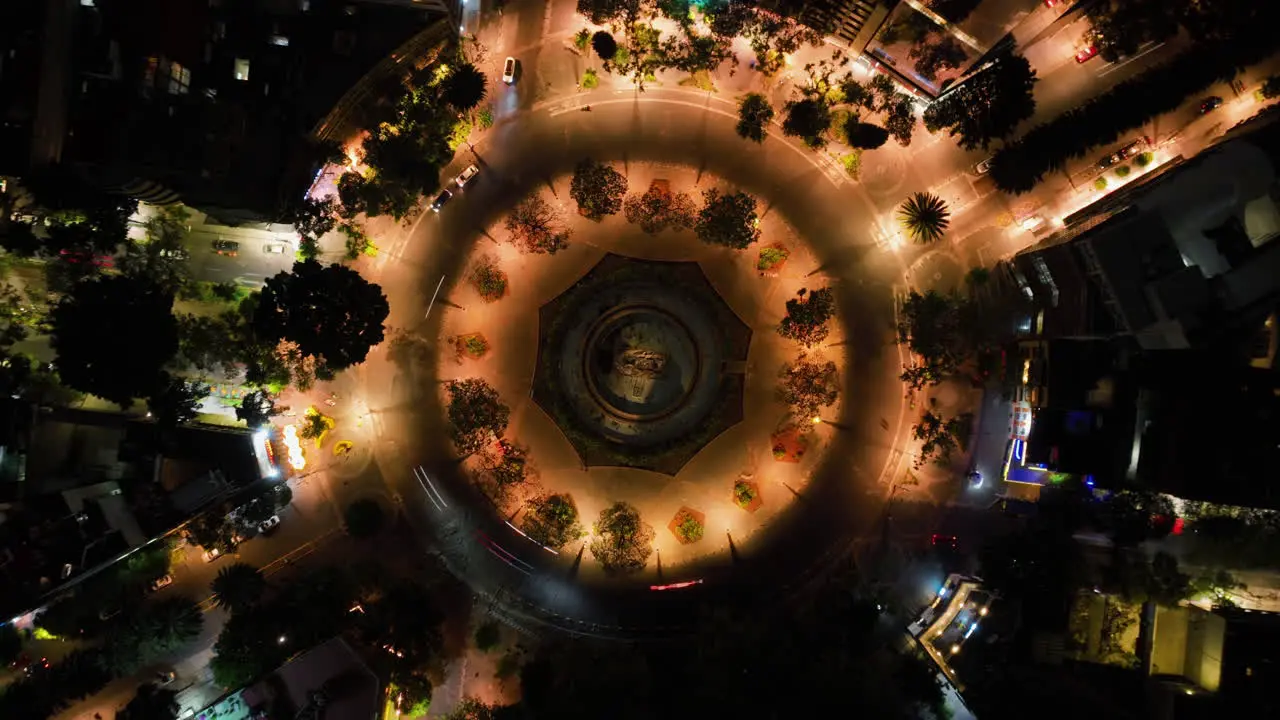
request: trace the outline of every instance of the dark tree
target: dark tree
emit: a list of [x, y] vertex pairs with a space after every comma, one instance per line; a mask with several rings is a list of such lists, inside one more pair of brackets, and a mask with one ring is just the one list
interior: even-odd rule
[[949, 34], [935, 35], [935, 42], [926, 42], [915, 45], [908, 51], [908, 57], [913, 60], [916, 71], [927, 80], [932, 81], [936, 80], [938, 72], [959, 68], [968, 57], [962, 45]]
[[592, 35], [591, 42], [592, 47], [600, 59], [607, 63], [612, 62], [618, 51], [618, 45], [612, 35], [606, 31], [601, 30]]
[[259, 601], [266, 589], [266, 581], [260, 570], [248, 564], [238, 562], [221, 568], [211, 584], [212, 595], [216, 605], [231, 612], [240, 612], [249, 608]]
[[[286, 222], [293, 225], [295, 229], [302, 237], [315, 241], [334, 229], [336, 222], [335, 213], [337, 209], [337, 203], [331, 198], [319, 199], [305, 198], [286, 210], [284, 217]], [[347, 175], [353, 173], [344, 173], [343, 178]]]
[[916, 122], [915, 112], [912, 99], [905, 94], [897, 93], [894, 97], [885, 107], [885, 128], [903, 148], [910, 145]]
[[931, 0], [927, 5], [934, 11], [951, 23], [962, 23], [977, 7], [982, 0]]
[[486, 476], [492, 482], [498, 497], [506, 497], [510, 491], [525, 484], [531, 470], [527, 449], [506, 439], [501, 439], [494, 443], [493, 452], [487, 453], [483, 462]]
[[179, 339], [179, 360], [201, 371], [217, 373], [234, 372], [236, 364], [242, 360], [241, 346], [245, 341], [246, 330], [244, 319], [239, 313], [233, 311], [214, 317], [183, 314], [176, 317], [177, 330]]
[[481, 71], [472, 64], [464, 62], [454, 66], [444, 81], [443, 86], [443, 99], [450, 105], [460, 111], [465, 112], [479, 105], [487, 95], [487, 78]]
[[938, 465], [945, 465], [951, 458], [954, 451], [968, 442], [968, 432], [972, 427], [972, 413], [967, 413], [951, 418], [945, 418], [936, 412], [937, 400], [930, 397], [929, 408], [922, 415], [918, 423], [912, 427], [912, 438], [923, 442], [920, 453], [915, 462], [915, 467], [921, 467], [931, 460]]
[[502, 402], [496, 390], [479, 378], [469, 378], [461, 380], [451, 381], [446, 385], [450, 395], [448, 414], [451, 426], [451, 437], [459, 451], [467, 455], [479, 452], [495, 438], [502, 436], [506, 429], [510, 414], [509, 408]]
[[627, 189], [626, 178], [610, 165], [605, 164], [589, 159], [584, 159], [575, 166], [570, 188], [570, 196], [577, 202], [580, 214], [592, 220], [601, 220], [604, 216], [617, 214], [622, 208]]
[[805, 289], [799, 290], [798, 297], [786, 301], [787, 313], [777, 330], [782, 337], [798, 341], [806, 347], [811, 347], [825, 339], [829, 333], [827, 323], [835, 312], [835, 303], [834, 292], [828, 287], [809, 292]]
[[759, 93], [749, 93], [743, 97], [739, 104], [736, 131], [741, 137], [760, 143], [767, 137], [768, 127], [776, 114], [767, 97]]
[[1100, 55], [1109, 62], [1114, 62], [1124, 57], [1136, 54], [1142, 45], [1167, 39], [1177, 33], [1180, 19], [1186, 12], [1190, 3], [1186, 0], [1106, 0], [1090, 10], [1091, 29], [1086, 35], [1086, 42], [1098, 46]]
[[147, 279], [156, 284], [162, 291], [177, 294], [190, 283], [188, 252], [184, 246], [188, 233], [188, 214], [186, 210], [179, 208], [165, 208], [150, 218], [146, 224], [145, 240], [126, 244], [119, 260], [120, 268], [125, 274]]
[[899, 211], [899, 221], [916, 243], [925, 244], [935, 242], [941, 238], [949, 226], [950, 213], [944, 201], [939, 197], [930, 193], [917, 192], [901, 204]]
[[163, 373], [157, 387], [147, 398], [148, 409], [158, 426], [170, 429], [190, 423], [197, 418], [201, 402], [209, 395], [210, 387], [206, 384]]
[[654, 181], [643, 195], [630, 195], [624, 202], [624, 214], [628, 222], [640, 225], [641, 229], [652, 235], [668, 228], [678, 229], [687, 229], [693, 227], [695, 220], [695, 215], [692, 201], [687, 193], [677, 192], [673, 193], [665, 181]]
[[528, 502], [526, 512], [521, 521], [521, 529], [538, 543], [556, 550], [586, 534], [579, 522], [578, 512], [570, 496], [562, 494], [540, 496]]
[[511, 241], [524, 252], [553, 254], [568, 247], [569, 230], [564, 227], [561, 215], [537, 194], [525, 199], [516, 206], [507, 217], [504, 226], [511, 236]]
[[590, 544], [591, 553], [602, 565], [607, 572], [616, 573], [636, 572], [643, 569], [653, 552], [652, 545], [655, 533], [652, 527], [642, 521], [638, 511], [632, 506], [624, 502], [617, 502], [602, 511], [594, 528], [594, 535]]
[[79, 284], [52, 311], [52, 345], [57, 355], [57, 368], [63, 382], [74, 389], [99, 396], [126, 408], [133, 404], [135, 398], [147, 396], [157, 388], [163, 367], [178, 351], [177, 323], [171, 313], [173, 297], [146, 280], [124, 276], [108, 276]]
[[714, 188], [703, 192], [704, 205], [700, 211], [694, 228], [696, 236], [704, 242], [736, 249], [744, 249], [760, 239], [759, 220], [756, 213], [757, 201], [751, 196], [742, 192], [722, 194]]
[[994, 65], [967, 79], [958, 87], [930, 105], [924, 112], [924, 125], [931, 133], [946, 128], [953, 137], [959, 137], [959, 145], [967, 150], [987, 148], [992, 140], [1003, 138], [1013, 133], [1017, 126], [1034, 114], [1035, 104], [1033, 89], [1036, 79], [1035, 72], [1023, 56], [1014, 55], [999, 58]]
[[873, 124], [861, 122], [856, 116], [851, 116], [846, 124], [845, 130], [850, 147], [865, 149], [875, 149], [885, 145], [890, 135], [886, 129]]
[[365, 608], [366, 612], [360, 621], [362, 635], [374, 646], [390, 645], [403, 654], [401, 666], [415, 670], [424, 668], [439, 654], [443, 646], [441, 626], [445, 618], [431, 594], [421, 585], [406, 580], [394, 584]]
[[355, 271], [336, 264], [325, 267], [314, 261], [295, 263], [292, 273], [281, 273], [266, 280], [254, 314], [253, 325], [258, 337], [273, 340], [287, 340], [296, 344], [303, 354], [314, 357], [329, 370], [339, 370], [363, 362], [371, 348], [384, 340], [384, 322], [389, 312], [389, 305], [379, 286], [368, 282]]
[[382, 508], [376, 501], [369, 499], [362, 499], [350, 503], [344, 512], [344, 523], [348, 534], [357, 539], [365, 539], [377, 535], [381, 530], [384, 523], [384, 514]]
[[914, 389], [938, 383], [956, 372], [965, 353], [961, 334], [957, 300], [953, 297], [942, 295], [931, 290], [923, 295], [913, 290], [903, 304], [900, 321], [897, 328], [898, 342], [906, 344], [911, 352], [920, 361], [913, 360], [912, 366], [904, 369], [902, 379]]
[[236, 418], [244, 422], [248, 428], [255, 429], [267, 425], [272, 417], [278, 415], [281, 411], [276, 405], [271, 394], [264, 390], [257, 390], [243, 396], [240, 406], [236, 408]]
[[607, 25], [617, 22], [629, 26], [640, 17], [642, 6], [640, 0], [577, 0], [577, 12], [589, 18], [592, 23], [598, 25]]
[[800, 138], [811, 148], [820, 148], [826, 145], [825, 134], [830, 124], [830, 109], [823, 101], [815, 99], [805, 99], [789, 102], [785, 108], [785, 116], [782, 127], [785, 135]]
[[135, 695], [117, 716], [121, 720], [174, 720], [180, 710], [175, 691], [160, 687], [152, 683], [145, 683], [138, 687]]
[[820, 408], [835, 403], [839, 394], [836, 363], [829, 361], [824, 363], [809, 360], [802, 354], [798, 359], [784, 368], [781, 394], [783, 401], [789, 405], [797, 416], [807, 419], [817, 416]]

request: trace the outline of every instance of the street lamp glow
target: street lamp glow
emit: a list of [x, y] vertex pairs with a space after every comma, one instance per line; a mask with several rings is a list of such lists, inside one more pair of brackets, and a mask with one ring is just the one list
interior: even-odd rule
[[811, 420], [812, 423], [816, 425], [821, 423], [823, 422], [821, 418], [820, 417], [815, 415]]
[[280, 635], [277, 639], [278, 644], [282, 644], [281, 645], [285, 643], [287, 639], [285, 635]]
[[284, 440], [288, 453], [288, 461], [293, 468], [297, 470], [301, 470], [305, 468], [306, 464], [299, 438], [297, 428], [293, 424], [285, 427], [283, 432]]
[[951, 655], [958, 654], [960, 650], [960, 646], [957, 644], [953, 644], [950, 648]]

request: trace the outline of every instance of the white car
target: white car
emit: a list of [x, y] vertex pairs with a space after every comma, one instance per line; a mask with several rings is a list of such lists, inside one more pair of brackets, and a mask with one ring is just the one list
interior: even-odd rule
[[223, 556], [222, 551], [217, 548], [211, 548], [204, 551], [202, 554], [203, 562], [210, 563], [218, 559]]
[[462, 188], [473, 178], [480, 172], [478, 166], [473, 164], [469, 166], [459, 175], [455, 178], [455, 182], [458, 188]]
[[505, 84], [512, 84], [515, 78], [516, 64], [515, 58], [511, 57], [507, 57], [504, 64], [502, 79]]
[[172, 575], [167, 574], [155, 580], [151, 585], [151, 590], [155, 591], [171, 585], [174, 581]]
[[269, 518], [258, 525], [258, 529], [261, 534], [268, 534], [280, 524], [280, 518], [276, 515], [274, 515]]

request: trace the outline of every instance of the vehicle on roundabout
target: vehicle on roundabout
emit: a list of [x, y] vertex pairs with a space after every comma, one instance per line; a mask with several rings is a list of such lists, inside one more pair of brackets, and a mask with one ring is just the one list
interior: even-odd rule
[[509, 85], [514, 83], [516, 68], [516, 61], [514, 57], [508, 56], [505, 61], [503, 70], [502, 79], [504, 83]]
[[430, 207], [433, 212], [439, 213], [442, 207], [453, 198], [453, 193], [447, 189], [443, 189], [432, 202]]
[[467, 167], [463, 172], [456, 177], [454, 181], [458, 188], [461, 189], [479, 173], [479, 167], [473, 163]]

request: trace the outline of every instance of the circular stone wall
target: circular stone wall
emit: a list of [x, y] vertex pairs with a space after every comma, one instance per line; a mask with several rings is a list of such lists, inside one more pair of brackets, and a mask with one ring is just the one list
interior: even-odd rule
[[571, 288], [540, 308], [539, 355], [532, 396], [561, 429], [585, 465], [624, 465], [674, 474], [713, 438], [742, 419], [742, 375], [731, 371], [730, 364], [745, 361], [752, 331], [738, 318], [709, 283], [697, 263], [645, 261], [611, 254], [606, 256]]

